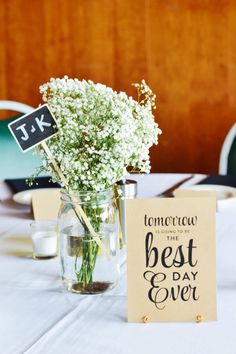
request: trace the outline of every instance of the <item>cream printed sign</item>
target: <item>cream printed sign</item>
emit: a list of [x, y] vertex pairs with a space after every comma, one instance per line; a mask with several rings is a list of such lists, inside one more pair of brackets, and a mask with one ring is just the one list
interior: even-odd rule
[[142, 322], [143, 317], [147, 316], [150, 321], [195, 321], [198, 315], [205, 321], [216, 320], [216, 277], [215, 254], [215, 198], [179, 198], [127, 200], [127, 255], [128, 277], [128, 320], [132, 322]]

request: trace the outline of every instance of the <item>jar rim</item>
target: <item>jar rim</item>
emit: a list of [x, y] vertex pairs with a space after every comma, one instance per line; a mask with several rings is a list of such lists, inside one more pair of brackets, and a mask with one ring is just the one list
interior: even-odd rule
[[113, 186], [110, 187], [99, 191], [93, 190], [85, 190], [79, 191], [81, 190], [76, 191], [74, 190], [68, 191], [67, 189], [63, 188], [60, 189], [61, 194], [70, 195], [75, 195], [73, 196], [79, 195], [83, 196], [81, 195], [96, 194], [104, 194], [109, 192], [113, 192]]
[[108, 201], [114, 197], [114, 192], [113, 187], [111, 187], [106, 189], [99, 191], [92, 190], [84, 191], [69, 191], [64, 188], [61, 189], [61, 200], [65, 202], [71, 202], [73, 197], [76, 201], [86, 203], [91, 201], [91, 199], [95, 199], [96, 198]]

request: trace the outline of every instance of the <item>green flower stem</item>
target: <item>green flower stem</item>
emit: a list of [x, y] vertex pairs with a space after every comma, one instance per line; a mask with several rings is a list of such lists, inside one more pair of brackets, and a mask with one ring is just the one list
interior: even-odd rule
[[[77, 269], [77, 262], [79, 255], [79, 249], [77, 250], [77, 254], [75, 262], [75, 270], [78, 282], [82, 283], [84, 287], [93, 282], [93, 273], [95, 268], [99, 247], [93, 237], [89, 233], [89, 231], [85, 225], [84, 226], [86, 232], [82, 240], [82, 262], [79, 272]], [[93, 208], [88, 206], [84, 207], [84, 211], [89, 218], [92, 225], [95, 231], [99, 232], [101, 222], [99, 212], [100, 212], [99, 208]]]

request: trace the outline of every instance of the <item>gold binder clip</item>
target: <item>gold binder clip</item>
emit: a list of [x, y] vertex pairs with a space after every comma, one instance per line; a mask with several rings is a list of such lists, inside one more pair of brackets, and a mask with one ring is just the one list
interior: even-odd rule
[[200, 323], [203, 322], [203, 316], [201, 315], [197, 315], [196, 318], [196, 323]]
[[146, 315], [142, 317], [143, 323], [146, 323], [150, 322], [149, 317]]

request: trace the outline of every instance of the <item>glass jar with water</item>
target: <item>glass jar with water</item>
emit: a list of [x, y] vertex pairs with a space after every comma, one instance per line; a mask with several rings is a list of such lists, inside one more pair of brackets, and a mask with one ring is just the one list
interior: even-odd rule
[[92, 294], [101, 293], [112, 288], [117, 284], [119, 277], [119, 219], [117, 206], [112, 188], [101, 192], [92, 192], [68, 193], [63, 189], [61, 193], [61, 200], [62, 202], [59, 214], [59, 242], [61, 269], [62, 285], [69, 291], [77, 293]]

